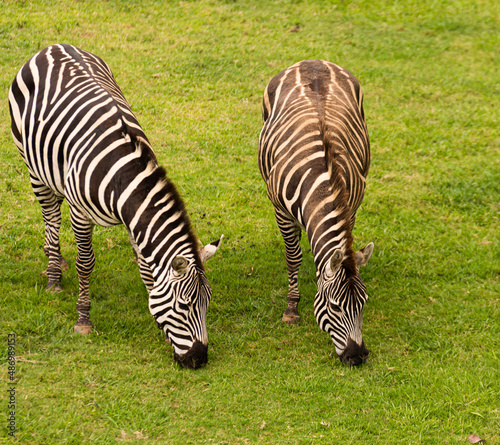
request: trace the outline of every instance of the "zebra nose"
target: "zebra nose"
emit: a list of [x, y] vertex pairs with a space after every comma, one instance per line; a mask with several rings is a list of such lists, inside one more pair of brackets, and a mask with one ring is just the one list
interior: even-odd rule
[[346, 346], [344, 350], [340, 356], [341, 361], [351, 366], [356, 366], [361, 364], [365, 362], [368, 358], [369, 354], [369, 350], [365, 346], [362, 340], [360, 345], [351, 338], [349, 338], [347, 342]]
[[197, 340], [196, 340], [191, 347], [186, 353], [182, 355], [174, 353], [174, 360], [182, 366], [186, 368], [196, 369], [202, 366], [207, 363], [208, 355], [208, 346]]

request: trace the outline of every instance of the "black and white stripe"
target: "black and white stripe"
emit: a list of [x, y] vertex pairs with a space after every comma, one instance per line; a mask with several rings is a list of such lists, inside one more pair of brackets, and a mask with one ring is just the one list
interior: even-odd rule
[[28, 168], [34, 192], [40, 203], [45, 224], [45, 252], [50, 260], [47, 271], [48, 289], [61, 290], [61, 267], [68, 266], [59, 249], [60, 205], [65, 197], [70, 205], [71, 221], [78, 248], [76, 264], [79, 277], [78, 320], [74, 330], [84, 333], [91, 332], [89, 286], [89, 279], [95, 260], [92, 248], [92, 227], [96, 224], [104, 226], [125, 224], [139, 265], [141, 276], [150, 294], [150, 310], [160, 328], [164, 330], [174, 349], [174, 357], [185, 366], [196, 367], [207, 361], [206, 311], [212, 292], [204, 274], [203, 263], [217, 250], [220, 240], [198, 251], [197, 242], [180, 196], [158, 163], [147, 138], [116, 83], [108, 66], [99, 58], [87, 52], [69, 45], [53, 45], [39, 52], [20, 69], [9, 91], [9, 100], [14, 141]]
[[346, 70], [332, 63], [319, 60], [310, 60], [297, 63], [275, 76], [266, 88], [263, 100], [263, 126], [259, 141], [259, 165], [261, 174], [267, 185], [268, 196], [274, 205], [276, 219], [285, 242], [289, 282], [288, 305], [282, 320], [292, 324], [300, 319], [297, 307], [300, 300], [297, 277], [302, 258], [300, 243], [301, 231], [306, 230], [317, 270], [318, 292], [315, 299], [315, 313], [319, 326], [331, 335], [338, 355], [346, 362], [353, 364], [361, 363], [368, 355], [362, 339], [362, 309], [367, 298], [366, 289], [358, 274], [358, 267], [367, 263], [373, 249], [373, 243], [355, 254], [353, 249], [352, 231], [357, 210], [363, 198], [370, 159], [369, 141], [364, 116], [361, 87], [355, 77]]

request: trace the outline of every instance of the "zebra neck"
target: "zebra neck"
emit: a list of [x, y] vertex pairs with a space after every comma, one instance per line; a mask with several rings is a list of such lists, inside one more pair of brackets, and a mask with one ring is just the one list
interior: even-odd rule
[[356, 274], [354, 258], [352, 231], [350, 220], [350, 209], [345, 199], [342, 199], [340, 203], [337, 200], [339, 193], [333, 193], [317, 203], [312, 210], [306, 207], [303, 211], [303, 222], [308, 236], [316, 267], [318, 274], [323, 272], [327, 263], [331, 258], [335, 250], [340, 249], [344, 254], [344, 262], [347, 267], [347, 275]]
[[148, 265], [156, 282], [160, 281], [174, 258], [180, 254], [189, 260], [193, 259], [199, 268], [202, 268], [197, 251], [197, 241], [191, 229], [190, 222], [182, 201], [173, 185], [167, 178], [160, 181], [147, 193], [135, 193], [130, 200], [129, 220], [124, 222], [128, 230], [136, 251]]

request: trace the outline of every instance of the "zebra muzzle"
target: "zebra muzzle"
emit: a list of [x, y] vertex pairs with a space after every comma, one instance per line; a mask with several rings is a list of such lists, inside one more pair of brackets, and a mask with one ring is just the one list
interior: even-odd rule
[[343, 351], [339, 356], [342, 362], [351, 366], [356, 366], [361, 364], [367, 361], [369, 354], [369, 350], [365, 346], [364, 341], [361, 341], [361, 344], [359, 344], [350, 337], [347, 342], [346, 346]]
[[182, 355], [174, 353], [174, 360], [178, 363], [183, 367], [192, 369], [196, 369], [206, 364], [208, 359], [208, 346], [197, 340], [196, 340], [191, 347], [186, 353]]

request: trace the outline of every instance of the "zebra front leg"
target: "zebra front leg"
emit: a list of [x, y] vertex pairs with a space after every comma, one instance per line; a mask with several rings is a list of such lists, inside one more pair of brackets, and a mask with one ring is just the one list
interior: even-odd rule
[[[69, 264], [65, 258], [61, 255], [60, 256], [60, 263], [61, 271], [64, 271], [69, 269]], [[47, 270], [43, 270], [40, 274], [41, 277], [47, 276]], [[48, 258], [49, 256], [48, 251], [44, 246], [44, 253], [45, 253]]]
[[276, 211], [276, 219], [285, 243], [287, 268], [288, 272], [288, 284], [287, 307], [283, 314], [282, 321], [289, 324], [297, 323], [300, 319], [298, 311], [298, 305], [300, 301], [300, 296], [298, 288], [298, 273], [302, 260], [302, 253], [300, 245], [301, 233], [301, 229], [292, 221], [283, 216], [280, 212]]
[[49, 260], [47, 270], [41, 273], [42, 276], [46, 275], [48, 279], [48, 283], [46, 289], [47, 291], [58, 292], [62, 290], [61, 281], [62, 273], [61, 269], [68, 266], [67, 262], [63, 259], [60, 252], [59, 237], [59, 232], [61, 224], [61, 214], [60, 207], [64, 198], [56, 196], [52, 190], [36, 178], [32, 177], [30, 179], [33, 190], [42, 208], [42, 213], [45, 226], [44, 251]]
[[[53, 229], [50, 223], [51, 217], [46, 218], [42, 207], [42, 211], [44, 218], [45, 226], [44, 249], [44, 254], [48, 257], [50, 263], [50, 247]], [[69, 269], [69, 265], [65, 258], [60, 254], [60, 247], [58, 242], [57, 249], [59, 252], [59, 258], [61, 272]], [[59, 228], [56, 229], [57, 235], [59, 231], [61, 218], [60, 213], [60, 207], [64, 199], [65, 198], [56, 198], [59, 208], [57, 209], [58, 215], [59, 224]], [[49, 285], [47, 289], [51, 288], [52, 292], [56, 292], [62, 289], [60, 283], [56, 286]], [[48, 276], [48, 270], [45, 270], [40, 273], [40, 276]]]
[[73, 207], [71, 207], [71, 223], [76, 240], [78, 253], [75, 265], [78, 273], [79, 283], [79, 295], [77, 303], [78, 320], [74, 328], [75, 332], [83, 334], [87, 334], [91, 332], [93, 326], [91, 322], [89, 313], [91, 307], [91, 303], [89, 295], [89, 279], [95, 263], [95, 256], [92, 247], [92, 234], [93, 226], [89, 221], [87, 217]]

